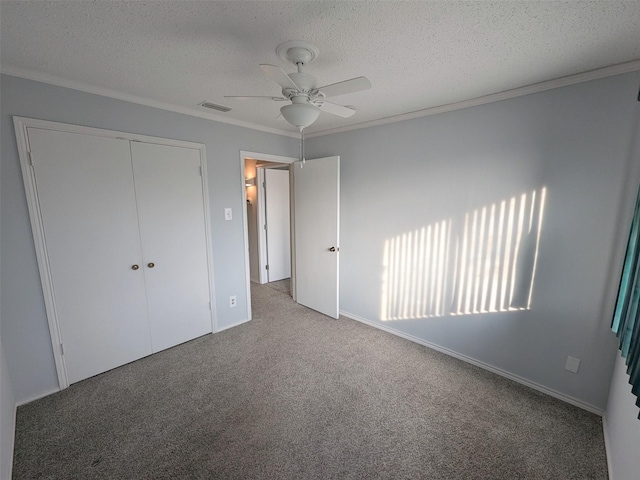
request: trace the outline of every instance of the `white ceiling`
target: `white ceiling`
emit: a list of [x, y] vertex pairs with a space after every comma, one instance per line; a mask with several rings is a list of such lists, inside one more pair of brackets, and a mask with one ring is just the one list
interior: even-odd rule
[[[372, 90], [332, 98], [335, 103], [356, 106], [357, 113], [347, 120], [324, 113], [306, 132], [320, 132], [449, 104], [630, 61], [634, 70], [640, 58], [640, 1], [499, 2], [409, 1], [122, 1], [14, 1], [0, 0], [0, 64], [4, 73], [44, 80], [154, 105], [160, 105], [234, 123], [247, 124], [271, 131], [294, 133], [296, 129], [277, 116], [283, 103], [227, 99], [224, 95], [281, 95], [279, 85], [265, 77], [257, 64], [272, 63], [292, 72], [295, 68], [276, 55], [276, 47], [286, 40], [303, 40], [316, 44], [321, 54], [308, 68], [321, 86], [362, 75], [371, 79]], [[233, 108], [228, 114], [216, 113], [198, 106], [204, 99]]]

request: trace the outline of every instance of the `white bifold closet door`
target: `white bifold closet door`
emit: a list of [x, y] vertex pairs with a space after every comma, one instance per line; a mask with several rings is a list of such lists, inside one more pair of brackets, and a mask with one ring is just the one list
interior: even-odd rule
[[70, 384], [212, 331], [199, 152], [195, 150], [29, 127], [28, 134], [42, 227], [45, 239], [47, 262], [53, 286], [53, 302], [62, 345], [64, 364]]
[[137, 142], [131, 142], [131, 146], [145, 279], [153, 352], [162, 350], [202, 335], [211, 332], [210, 296], [204, 222], [204, 209], [200, 168], [200, 154], [198, 150]]

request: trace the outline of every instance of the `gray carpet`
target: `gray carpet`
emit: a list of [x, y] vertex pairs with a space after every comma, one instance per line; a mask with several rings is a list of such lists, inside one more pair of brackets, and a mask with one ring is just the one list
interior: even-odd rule
[[201, 338], [84, 381], [65, 390], [18, 409], [14, 469], [14, 479], [530, 479], [607, 479], [601, 420], [597, 416], [460, 361], [348, 319], [332, 320], [293, 303], [285, 293], [253, 284], [253, 322]]
[[266, 285], [269, 287], [287, 294], [291, 296], [290, 283], [290, 278], [289, 278], [281, 280], [267, 283]]

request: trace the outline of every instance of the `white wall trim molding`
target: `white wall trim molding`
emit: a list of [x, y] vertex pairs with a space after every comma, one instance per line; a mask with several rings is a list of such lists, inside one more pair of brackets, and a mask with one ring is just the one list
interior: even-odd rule
[[341, 310], [339, 314], [354, 320], [419, 344], [476, 366], [526, 386], [583, 409], [601, 416], [603, 415], [604, 411], [592, 405], [575, 398], [562, 393], [504, 370], [451, 350], [421, 339], [412, 335], [402, 332], [393, 328], [384, 326], [377, 323], [351, 313]]
[[[311, 138], [323, 136], [424, 117], [517, 97], [607, 77], [640, 70], [640, 59], [629, 62], [623, 63], [559, 78], [467, 100], [392, 116], [347, 126], [306, 133], [306, 138]], [[248, 122], [227, 118], [207, 112], [203, 112], [194, 108], [188, 108], [111, 90], [42, 73], [3, 64], [0, 68], [0, 73], [12, 76], [85, 92], [124, 101], [156, 108], [255, 130], [299, 139], [299, 133], [275, 129]]]
[[137, 142], [179, 147], [197, 150], [200, 156], [201, 178], [203, 193], [207, 263], [209, 279], [209, 291], [211, 306], [210, 315], [212, 331], [217, 333], [217, 315], [215, 299], [211, 218], [209, 208], [208, 185], [206, 170], [206, 153], [204, 144], [88, 127], [43, 120], [14, 116], [13, 120], [19, 156], [36, 253], [38, 267], [39, 271], [57, 376], [60, 389], [67, 388], [70, 384], [61, 350], [61, 337], [48, 255], [34, 172], [31, 162], [31, 149], [29, 143], [28, 128], [35, 128], [87, 135], [119, 139]]
[[256, 167], [256, 179], [257, 201], [257, 226], [258, 248], [258, 271], [259, 275], [257, 283], [264, 284], [268, 282], [267, 267], [267, 252], [266, 245], [267, 245], [265, 228], [261, 228], [261, 226], [266, 225], [265, 190], [264, 181], [265, 183], [265, 172], [263, 167]]
[[[12, 410], [12, 414], [13, 418], [11, 420], [12, 429], [11, 434], [9, 449], [10, 449], [10, 457], [12, 460], [15, 453], [15, 439], [17, 414], [18, 404], [14, 403]], [[14, 477], [12, 476], [13, 461], [8, 466], [8, 475], [7, 480], [9, 480]]]
[[8, 65], [2, 65], [0, 68], [0, 73], [16, 77], [80, 91], [137, 104], [214, 121], [274, 134], [295, 138], [299, 138], [299, 133], [295, 132], [289, 132], [235, 119], [227, 118], [211, 113], [201, 111], [195, 108], [188, 108], [137, 96], [123, 93], [108, 89], [65, 79], [47, 74], [19, 68]]
[[610, 439], [608, 431], [607, 416], [607, 412], [605, 411], [602, 416], [602, 424], [604, 441], [605, 449], [605, 453], [607, 464], [608, 476], [609, 480], [615, 480], [613, 475], [612, 466], [612, 457], [610, 448]]
[[251, 282], [248, 225], [247, 211], [245, 206], [247, 200], [246, 196], [245, 173], [245, 160], [249, 159], [279, 163], [291, 164], [299, 160], [297, 158], [278, 155], [254, 152], [241, 150], [239, 158], [240, 178], [240, 184], [243, 206], [242, 210], [244, 253], [246, 285], [245, 291], [248, 321], [252, 319], [251, 294], [250, 284]]
[[393, 116], [367, 122], [314, 132], [305, 133], [306, 138], [312, 138], [393, 123], [424, 117], [494, 102], [541, 92], [562, 87], [640, 70], [640, 60], [633, 61], [606, 67], [538, 83], [488, 95], [471, 99]]

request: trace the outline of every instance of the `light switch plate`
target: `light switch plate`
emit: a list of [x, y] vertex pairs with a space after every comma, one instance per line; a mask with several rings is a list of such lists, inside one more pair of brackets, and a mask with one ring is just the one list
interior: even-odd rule
[[232, 220], [232, 209], [230, 208], [225, 208], [224, 211], [225, 220]]

